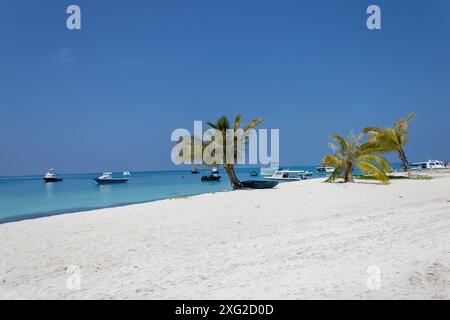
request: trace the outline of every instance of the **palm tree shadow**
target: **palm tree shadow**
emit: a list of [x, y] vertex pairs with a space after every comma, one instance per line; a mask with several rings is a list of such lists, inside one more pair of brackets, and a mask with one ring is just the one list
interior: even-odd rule
[[331, 182], [327, 181], [323, 181], [323, 183], [340, 184], [344, 185], [353, 184], [364, 184], [371, 185], [384, 186], [388, 185], [388, 183], [384, 183], [379, 181], [373, 180], [366, 181], [362, 180], [358, 180], [356, 178], [354, 182], [335, 181]]
[[352, 183], [359, 184], [373, 185], [380, 186], [385, 186], [389, 184], [390, 183], [385, 183], [378, 181], [372, 181], [372, 182], [360, 180], [358, 180], [355, 181]]

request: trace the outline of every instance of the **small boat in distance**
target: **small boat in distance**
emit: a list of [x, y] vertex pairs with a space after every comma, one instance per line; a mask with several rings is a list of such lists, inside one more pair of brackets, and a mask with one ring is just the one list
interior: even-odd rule
[[265, 179], [275, 181], [296, 181], [303, 180], [307, 179], [307, 177], [312, 175], [312, 172], [307, 171], [303, 170], [280, 170], [275, 172], [272, 176], [268, 177], [264, 177]]
[[244, 187], [244, 188], [253, 189], [266, 189], [273, 188], [278, 185], [278, 182], [276, 181], [266, 181], [252, 180], [248, 180], [250, 181], [245, 181], [241, 182]]
[[221, 178], [220, 174], [219, 176], [219, 171], [217, 167], [213, 167], [211, 171], [211, 174], [202, 176], [201, 179], [201, 181], [219, 181]]
[[206, 175], [201, 177], [201, 181], [205, 182], [212, 181], [219, 181], [221, 178], [221, 176], [217, 175]]
[[60, 182], [64, 180], [61, 178], [57, 178], [59, 177], [55, 174], [54, 169], [48, 169], [46, 174], [44, 176], [44, 178], [43, 178], [46, 183], [53, 182]]
[[113, 178], [111, 172], [105, 172], [99, 177], [94, 179], [97, 183], [101, 185], [106, 184], [112, 184], [125, 183], [129, 181], [129, 178]]
[[131, 175], [132, 174], [128, 171], [124, 171], [123, 174], [124, 177], [130, 177]]
[[196, 168], [192, 169], [191, 172], [193, 174], [197, 174], [201, 172]]
[[335, 169], [335, 167], [323, 166], [319, 166], [321, 167], [317, 167], [316, 170], [317, 173], [333, 173]]
[[250, 176], [254, 176], [252, 177], [258, 176], [258, 173], [256, 171], [252, 171], [250, 174]]

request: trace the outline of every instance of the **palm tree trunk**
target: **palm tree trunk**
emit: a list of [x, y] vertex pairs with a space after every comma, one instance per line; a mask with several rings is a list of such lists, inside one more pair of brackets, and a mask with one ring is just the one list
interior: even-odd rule
[[224, 167], [226, 171], [232, 185], [233, 190], [242, 189], [243, 187], [242, 183], [240, 181], [237, 177], [234, 169], [234, 165], [230, 164], [225, 164]]
[[405, 172], [407, 172], [410, 176], [411, 172], [411, 169], [405, 153], [403, 149], [402, 148], [397, 152], [399, 153], [399, 157], [401, 161]]
[[354, 182], [353, 177], [353, 168], [352, 164], [348, 164], [345, 169], [344, 176], [344, 182]]

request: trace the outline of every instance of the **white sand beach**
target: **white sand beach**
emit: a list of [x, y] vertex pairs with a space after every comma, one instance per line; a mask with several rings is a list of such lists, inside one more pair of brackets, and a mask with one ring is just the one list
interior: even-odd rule
[[[394, 180], [388, 185], [376, 185], [366, 182], [350, 184], [324, 183], [319, 179], [279, 185], [275, 190], [242, 191], [218, 193], [37, 219], [0, 225], [0, 298], [37, 299], [313, 299], [450, 299], [450, 175], [430, 180]], [[68, 278], [79, 275], [79, 289], [67, 286]]]

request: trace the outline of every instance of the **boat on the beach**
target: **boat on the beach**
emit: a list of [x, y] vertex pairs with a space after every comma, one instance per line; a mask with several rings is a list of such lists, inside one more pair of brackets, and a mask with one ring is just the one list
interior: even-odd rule
[[324, 166], [319, 166], [321, 167], [317, 167], [316, 170], [317, 173], [333, 173], [335, 169], [334, 167]]
[[58, 177], [54, 171], [54, 169], [48, 169], [46, 173], [43, 178], [46, 183], [53, 182], [59, 182], [63, 181], [63, 179]]
[[99, 177], [94, 179], [97, 183], [102, 185], [105, 184], [112, 184], [125, 183], [129, 181], [129, 178], [113, 178], [111, 172], [105, 172]]
[[264, 177], [265, 179], [275, 181], [296, 181], [303, 180], [307, 179], [307, 177], [312, 175], [312, 172], [307, 171], [303, 170], [280, 170], [275, 172], [272, 176], [268, 177]]
[[446, 165], [445, 161], [437, 160], [430, 160], [422, 162], [417, 162], [411, 163], [411, 170], [415, 170], [420, 171], [424, 169], [444, 169], [448, 168], [447, 163]]
[[278, 185], [278, 182], [276, 181], [268, 181], [252, 180], [248, 180], [250, 181], [245, 181], [241, 182], [242, 184], [245, 188], [254, 189], [266, 189], [273, 188]]
[[217, 167], [213, 167], [211, 171], [211, 174], [202, 176], [200, 180], [205, 182], [208, 181], [219, 181], [221, 178], [220, 174], [219, 176], [219, 171]]

